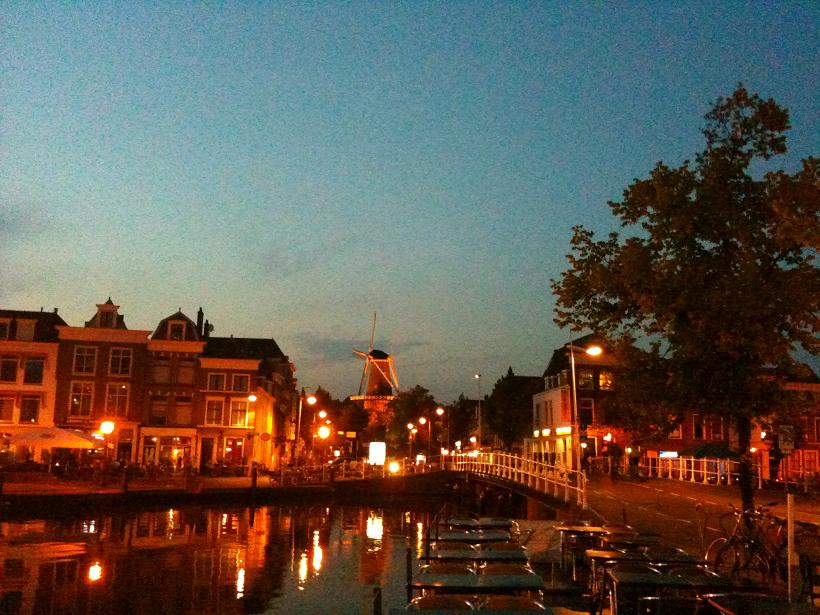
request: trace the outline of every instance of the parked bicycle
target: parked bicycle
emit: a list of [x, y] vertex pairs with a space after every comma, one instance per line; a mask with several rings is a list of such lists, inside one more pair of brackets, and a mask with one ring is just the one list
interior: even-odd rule
[[744, 578], [761, 582], [786, 581], [788, 565], [785, 522], [771, 514], [768, 507], [777, 504], [772, 503], [767, 505], [744, 511], [739, 510], [730, 504], [731, 510], [720, 517], [719, 524], [725, 535], [713, 541], [706, 550], [705, 558], [715, 571], [735, 579]]

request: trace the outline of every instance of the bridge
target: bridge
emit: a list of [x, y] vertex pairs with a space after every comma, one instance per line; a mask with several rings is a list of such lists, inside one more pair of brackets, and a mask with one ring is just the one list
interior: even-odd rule
[[528, 490], [574, 504], [583, 509], [587, 509], [587, 478], [584, 472], [568, 469], [560, 465], [553, 465], [532, 459], [501, 452], [472, 452], [464, 454], [454, 455], [444, 459], [443, 466], [448, 470], [476, 475], [508, 488], [522, 487]]

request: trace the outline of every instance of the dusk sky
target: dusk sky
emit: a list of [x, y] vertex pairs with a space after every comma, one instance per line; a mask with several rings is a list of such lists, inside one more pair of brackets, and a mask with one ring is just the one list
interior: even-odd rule
[[423, 385], [442, 402], [477, 393], [473, 374], [481, 371], [483, 394], [511, 366], [518, 375], [541, 375], [553, 350], [570, 338], [554, 324], [550, 281], [565, 269], [572, 225], [582, 223], [601, 234], [616, 228], [606, 201], [618, 198], [635, 177], [646, 177], [658, 159], [676, 166], [702, 149], [702, 118], [717, 97], [730, 94], [738, 82], [791, 110], [790, 153], [775, 164], [793, 172], [802, 158], [820, 153], [818, 107], [820, 2], [428, 3], [185, 3], [5, 1], [0, 7], [0, 308], [59, 310], [69, 324], [81, 326], [110, 295], [132, 329], [150, 329], [179, 308], [194, 318], [200, 305], [220, 336], [274, 337], [296, 366], [301, 387], [323, 386], [339, 398], [356, 392], [362, 365], [350, 349], [366, 349], [374, 311], [378, 313], [376, 346], [394, 355], [401, 387]]

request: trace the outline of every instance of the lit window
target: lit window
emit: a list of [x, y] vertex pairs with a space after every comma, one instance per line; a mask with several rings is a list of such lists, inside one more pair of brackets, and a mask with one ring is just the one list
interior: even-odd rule
[[223, 416], [224, 400], [207, 400], [205, 423], [213, 425], [221, 425], [223, 421]]
[[39, 420], [40, 398], [32, 396], [26, 396], [21, 398], [20, 417], [20, 423], [37, 423]]
[[126, 417], [127, 413], [129, 393], [128, 385], [124, 383], [108, 383], [106, 387], [106, 415], [111, 416]]
[[87, 382], [73, 382], [71, 385], [71, 390], [69, 414], [75, 416], [90, 416], [93, 399], [93, 392], [94, 390], [93, 383]]
[[231, 425], [234, 426], [247, 427], [247, 419], [248, 401], [231, 401]]
[[92, 347], [79, 346], [75, 348], [74, 357], [74, 362], [73, 371], [77, 374], [94, 374], [96, 367], [97, 348]]
[[599, 376], [599, 388], [602, 390], [613, 390], [613, 373], [609, 370], [601, 370]]

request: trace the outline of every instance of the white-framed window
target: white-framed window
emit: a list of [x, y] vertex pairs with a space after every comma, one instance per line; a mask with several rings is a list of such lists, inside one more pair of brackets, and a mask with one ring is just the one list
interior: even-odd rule
[[599, 375], [599, 388], [602, 390], [612, 390], [614, 387], [613, 383], [614, 379], [613, 372], [607, 369], [601, 369]]
[[10, 321], [6, 320], [0, 320], [0, 340], [5, 340], [9, 339], [10, 329]]
[[232, 378], [232, 391], [243, 392], [249, 391], [250, 381], [249, 375], [245, 374], [234, 374]]
[[22, 341], [33, 341], [36, 323], [34, 320], [18, 320], [15, 338]]
[[117, 376], [130, 376], [131, 372], [132, 360], [133, 352], [131, 348], [111, 348], [109, 364], [109, 374]]
[[8, 423], [13, 421], [14, 403], [14, 397], [0, 397], [0, 422]]
[[169, 340], [177, 340], [182, 341], [185, 337], [185, 321], [169, 321], [168, 324], [167, 336]]
[[555, 421], [554, 422], [553, 407], [553, 400], [549, 399], [546, 403], [546, 425], [550, 426], [554, 425]]
[[210, 373], [208, 376], [208, 384], [207, 389], [213, 391], [221, 391], [225, 390], [226, 379], [226, 375], [223, 373]]
[[209, 399], [206, 403], [206, 407], [205, 424], [212, 425], [222, 425], [223, 421], [224, 399]]
[[71, 392], [70, 399], [69, 414], [73, 416], [82, 416], [86, 417], [90, 416], [93, 403], [94, 387], [93, 382], [78, 381], [71, 383]]
[[73, 372], [76, 374], [93, 374], [96, 369], [97, 347], [81, 346], [76, 346], [74, 353]]
[[236, 426], [245, 427], [247, 426], [248, 412], [248, 402], [245, 400], [232, 400], [231, 405], [230, 426]]
[[28, 357], [25, 359], [24, 372], [24, 383], [29, 384], [40, 384], [43, 382], [45, 361], [44, 357]]
[[576, 368], [576, 387], [579, 389], [589, 389], [593, 388], [593, 378], [594, 374], [592, 368]]
[[129, 394], [130, 393], [128, 384], [124, 383], [110, 382], [106, 384], [106, 391], [105, 412], [106, 416], [126, 417], [128, 408]]
[[590, 398], [583, 398], [578, 400], [578, 411], [579, 423], [582, 425], [591, 426], [594, 421], [594, 400]]
[[0, 381], [5, 382], [17, 382], [17, 373], [19, 361], [18, 356], [9, 355], [0, 356]]
[[39, 412], [41, 404], [41, 400], [39, 396], [23, 396], [21, 399], [19, 424], [29, 423], [30, 424], [39, 422]]

